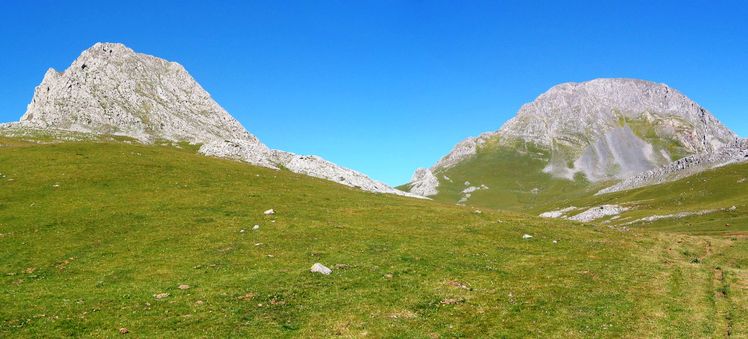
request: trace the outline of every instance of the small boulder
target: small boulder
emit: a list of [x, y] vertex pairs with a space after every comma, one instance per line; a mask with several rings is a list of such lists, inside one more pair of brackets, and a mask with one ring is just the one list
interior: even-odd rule
[[734, 206], [732, 206], [727, 210], [730, 211], [736, 211], [737, 207], [733, 205]]
[[522, 237], [522, 239], [529, 239], [533, 238], [533, 236], [528, 234], [524, 234]]
[[190, 288], [190, 286], [186, 284], [182, 284], [177, 287], [181, 290], [186, 290]]
[[267, 210], [263, 212], [265, 216], [266, 215], [274, 215], [275, 213], [274, 209], [271, 209]]
[[320, 263], [316, 263], [311, 267], [310, 271], [313, 273], [320, 273], [324, 275], [328, 275], [332, 273], [332, 270], [325, 266]]
[[158, 300], [163, 299], [169, 297], [169, 293], [158, 293], [160, 294], [155, 294], [154, 297], [155, 298]]
[[129, 332], [130, 331], [126, 328], [124, 327], [119, 329], [119, 333], [125, 335], [123, 334], [128, 334]]
[[254, 225], [252, 229], [252, 230], [257, 231], [255, 230], [259, 230], [260, 226], [258, 225]]

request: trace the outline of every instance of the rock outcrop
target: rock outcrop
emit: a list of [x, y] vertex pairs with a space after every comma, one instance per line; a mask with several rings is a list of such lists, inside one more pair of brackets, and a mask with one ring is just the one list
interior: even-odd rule
[[617, 184], [599, 191], [597, 195], [632, 189], [677, 180], [706, 170], [740, 162], [748, 161], [748, 140], [738, 140], [715, 151], [709, 152], [704, 152], [683, 158], [661, 167], [642, 172], [634, 176], [625, 179]]
[[[734, 141], [737, 136], [724, 126], [708, 111], [667, 85], [632, 79], [598, 79], [580, 83], [566, 83], [555, 86], [530, 103], [523, 105], [515, 117], [508, 121], [498, 131], [485, 133], [458, 143], [453, 150], [430, 168], [435, 176], [475, 155], [489, 140], [508, 147], [520, 144], [530, 143], [550, 153], [544, 172], [559, 178], [572, 179], [580, 172], [591, 182], [626, 179], [640, 173], [663, 166], [684, 155], [713, 152]], [[410, 187], [420, 187], [420, 182], [410, 182]]]
[[412, 196], [416, 195], [399, 191], [355, 171], [341, 167], [316, 156], [303, 156], [271, 149], [262, 143], [219, 105], [210, 96], [189, 74], [181, 65], [148, 55], [137, 53], [122, 44], [112, 43], [98, 43], [82, 53], [62, 74], [49, 68], [40, 85], [36, 87], [32, 100], [19, 123], [3, 126], [3, 130], [18, 134], [25, 130], [60, 130], [102, 135], [115, 135], [131, 137], [147, 144], [160, 140], [201, 144], [200, 153], [211, 156], [230, 158], [269, 168], [285, 168], [294, 172], [325, 179], [367, 191]]
[[430, 196], [434, 195], [438, 193], [437, 188], [439, 184], [438, 180], [430, 169], [424, 168], [418, 168], [415, 172], [411, 179], [412, 184], [409, 188], [411, 193], [417, 194], [421, 196]]

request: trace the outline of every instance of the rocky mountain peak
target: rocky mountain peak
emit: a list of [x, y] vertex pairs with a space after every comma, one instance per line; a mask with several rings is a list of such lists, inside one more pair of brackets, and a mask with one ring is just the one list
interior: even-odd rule
[[552, 147], [555, 142], [565, 145], [577, 146], [597, 137], [609, 130], [619, 127], [628, 121], [645, 122], [653, 124], [659, 123], [664, 137], [676, 137], [687, 151], [692, 152], [715, 150], [735, 139], [735, 135], [721, 124], [712, 114], [676, 90], [666, 85], [637, 79], [613, 78], [611, 79], [599, 79], [578, 83], [564, 83], [553, 87], [532, 102], [522, 106], [516, 117], [507, 122], [498, 132], [506, 137], [514, 137], [534, 142], [543, 146]]
[[[713, 152], [735, 141], [737, 136], [722, 124], [708, 111], [668, 85], [636, 79], [612, 78], [608, 79], [599, 79], [578, 83], [565, 83], [557, 85], [540, 95], [533, 101], [522, 106], [515, 116], [504, 124], [499, 130], [463, 140], [450, 152], [428, 170], [435, 172], [444, 171], [459, 164], [475, 155], [490, 139], [509, 148], [518, 143], [530, 143], [548, 152], [548, 163], [544, 171], [556, 177], [572, 180], [580, 172], [590, 181], [620, 180], [666, 164], [688, 155], [706, 152]], [[435, 192], [430, 186], [435, 181], [421, 170], [418, 177], [430, 180], [410, 185], [421, 191]]]
[[361, 173], [342, 167], [316, 156], [303, 156], [268, 148], [219, 105], [211, 97], [180, 64], [133, 51], [124, 45], [116, 43], [97, 43], [85, 51], [62, 73], [49, 69], [38, 87], [19, 124], [8, 125], [4, 128], [50, 129], [88, 133], [129, 136], [147, 144], [156, 140], [183, 141], [201, 145], [199, 152], [206, 155], [240, 160], [252, 164], [276, 169], [281, 168], [368, 191], [419, 197], [392, 188]]
[[161, 139], [201, 143], [222, 139], [240, 139], [258, 142], [244, 127], [215, 102], [211, 97], [189, 74], [181, 65], [148, 55], [136, 53], [131, 49], [119, 43], [98, 43], [82, 53], [64, 72], [60, 73], [52, 69], [48, 70], [41, 84], [36, 88], [33, 98], [21, 120], [28, 125], [41, 128], [51, 127], [86, 132], [129, 136], [145, 142]]

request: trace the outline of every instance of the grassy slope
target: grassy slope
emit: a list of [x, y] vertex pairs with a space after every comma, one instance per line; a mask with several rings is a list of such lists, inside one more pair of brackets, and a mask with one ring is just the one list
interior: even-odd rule
[[[581, 177], [575, 181], [555, 178], [542, 171], [546, 165], [550, 156], [547, 151], [534, 147], [530, 144], [512, 147], [489, 144], [481, 148], [476, 155], [447, 170], [436, 173], [440, 183], [438, 195], [433, 199], [454, 204], [463, 196], [462, 191], [467, 187], [464, 182], [468, 181], [473, 186], [487, 185], [490, 189], [473, 192], [466, 204], [485, 208], [497, 208], [516, 211], [540, 211], [546, 208], [593, 194], [600, 187], [591, 185]], [[443, 179], [444, 174], [452, 181]]]
[[[118, 328], [127, 327], [136, 336], [259, 336], [395, 335], [404, 337], [489, 335], [586, 337], [613, 336], [722, 336], [728, 329], [737, 335], [746, 335], [744, 299], [740, 267], [746, 267], [745, 240], [705, 239], [664, 233], [620, 232], [607, 228], [484, 210], [480, 215], [468, 207], [365, 193], [321, 180], [194, 155], [194, 150], [109, 143], [73, 143], [33, 146], [0, 138], [0, 207], [0, 336], [54, 336], [73, 335], [116, 336]], [[325, 277], [307, 271], [314, 262], [350, 265]], [[722, 279], [715, 278], [714, 269], [718, 264], [726, 273]], [[277, 216], [265, 217], [261, 211], [276, 208]], [[451, 286], [450, 280], [471, 286], [467, 289]], [[156, 293], [170, 293], [166, 299], [155, 300]], [[531, 240], [521, 240], [524, 232], [536, 236]], [[189, 284], [192, 288], [180, 291], [178, 284]]]
[[[617, 222], [626, 222], [654, 215], [665, 215], [683, 212], [695, 212], [707, 210], [719, 210], [714, 213], [678, 219], [663, 219], [650, 223], [636, 224], [651, 229], [698, 234], [748, 235], [748, 162], [723, 167], [704, 172], [673, 182], [632, 190], [584, 198], [569, 203], [576, 206], [594, 206], [604, 204], [630, 204], [636, 208], [624, 214]], [[733, 206], [737, 207], [733, 212], [728, 209]]]
[[[585, 180], [582, 174], [573, 181], [557, 178], [542, 172], [551, 158], [550, 152], [527, 143], [516, 142], [509, 145], [499, 145], [496, 138], [482, 146], [475, 156], [463, 161], [456, 166], [435, 174], [440, 181], [439, 192], [433, 199], [446, 202], [457, 203], [464, 194], [460, 193], [469, 186], [463, 185], [467, 180], [472, 186], [487, 185], [489, 189], [475, 192], [467, 201], [467, 205], [507, 210], [537, 213], [590, 196], [608, 184], [604, 182], [592, 184]], [[651, 122], [645, 119], [626, 119], [620, 117], [619, 126], [629, 126], [638, 137], [653, 145], [656, 155], [663, 149], [675, 160], [688, 155], [684, 148], [675, 140], [658, 135], [657, 131], [662, 121]], [[574, 151], [557, 149], [560, 154], [568, 154], [561, 157], [566, 157]], [[574, 139], [584, 140], [585, 136], [578, 136]], [[408, 191], [407, 184], [399, 188]], [[683, 129], [687, 126], [687, 122], [682, 122]], [[452, 180], [445, 181], [444, 174]]]

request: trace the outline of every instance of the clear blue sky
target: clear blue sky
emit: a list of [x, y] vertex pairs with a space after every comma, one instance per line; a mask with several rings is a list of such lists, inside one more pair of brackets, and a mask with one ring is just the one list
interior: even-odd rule
[[179, 1], [3, 1], [0, 6], [0, 121], [18, 120], [48, 67], [63, 70], [85, 49], [98, 41], [121, 42], [138, 51], [182, 63], [218, 102], [270, 147], [306, 154], [316, 154], [394, 185], [406, 182], [416, 167], [428, 167], [460, 140], [498, 127], [517, 112], [518, 108], [557, 83], [605, 77], [632, 77], [667, 83], [703, 105], [741, 136], [748, 136], [748, 2], [744, 1], [486, 1], [322, 1]]

